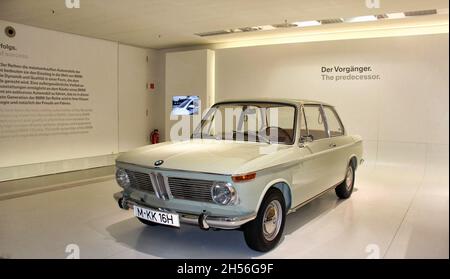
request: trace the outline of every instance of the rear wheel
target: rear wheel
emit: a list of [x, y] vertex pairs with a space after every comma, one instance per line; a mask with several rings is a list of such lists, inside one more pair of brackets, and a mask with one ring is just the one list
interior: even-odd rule
[[274, 248], [279, 242], [283, 233], [286, 216], [285, 202], [282, 193], [277, 189], [269, 189], [261, 205], [256, 218], [250, 222], [244, 225], [244, 235], [247, 245], [252, 249], [257, 251], [266, 252]]
[[355, 178], [355, 170], [352, 164], [350, 164], [347, 168], [346, 176], [344, 180], [339, 186], [335, 188], [336, 195], [341, 199], [346, 199], [350, 197], [353, 191]]

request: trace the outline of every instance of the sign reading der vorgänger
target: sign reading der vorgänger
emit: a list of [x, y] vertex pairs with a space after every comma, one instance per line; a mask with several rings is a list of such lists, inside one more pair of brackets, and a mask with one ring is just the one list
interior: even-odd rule
[[353, 66], [321, 66], [321, 77], [323, 81], [354, 81], [375, 80], [380, 80], [381, 78], [380, 74], [374, 73], [372, 66], [357, 66], [351, 65]]

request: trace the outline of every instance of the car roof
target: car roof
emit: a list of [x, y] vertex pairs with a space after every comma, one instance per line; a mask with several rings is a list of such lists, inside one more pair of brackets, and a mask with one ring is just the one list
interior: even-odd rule
[[217, 102], [217, 104], [224, 103], [228, 103], [255, 102], [261, 102], [278, 103], [282, 103], [296, 105], [306, 105], [311, 104], [318, 105], [322, 105], [333, 106], [324, 102], [311, 100], [301, 99], [279, 98], [249, 98], [245, 99], [228, 99]]

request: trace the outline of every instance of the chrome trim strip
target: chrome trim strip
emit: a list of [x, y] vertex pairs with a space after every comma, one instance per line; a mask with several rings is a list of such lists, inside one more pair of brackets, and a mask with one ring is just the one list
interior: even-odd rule
[[[256, 217], [256, 213], [242, 216], [234, 216], [230, 217], [224, 216], [212, 216], [208, 214], [204, 221], [206, 222], [209, 227], [221, 229], [236, 229], [240, 227], [246, 223], [255, 219]], [[130, 199], [126, 199], [125, 203], [130, 210], [135, 206], [136, 206], [159, 211], [165, 211], [171, 213], [178, 214], [180, 218], [180, 222], [187, 224], [199, 226], [198, 220], [200, 215], [178, 211], [176, 211], [164, 208], [156, 208], [146, 205], [142, 205], [142, 204]], [[113, 196], [116, 201], [123, 198], [123, 192], [116, 192]]]
[[200, 174], [211, 175], [230, 176], [231, 176], [231, 174], [215, 173], [210, 172], [194, 171], [187, 170], [173, 169], [165, 168], [153, 167], [141, 165], [125, 162], [120, 161], [116, 161], [116, 166], [117, 164], [117, 163], [125, 165], [129, 165], [147, 169], [152, 172], [162, 171], [173, 172], [183, 172]]
[[164, 200], [168, 200], [169, 198], [169, 196], [167, 190], [167, 185], [165, 184], [165, 180], [163, 175], [162, 174], [158, 172], [159, 173], [155, 173], [155, 176], [163, 198]]
[[324, 110], [324, 107], [321, 103], [320, 107], [320, 111], [324, 125], [328, 138], [331, 138], [331, 133], [329, 127], [327, 118]]
[[149, 173], [148, 175], [150, 178], [152, 186], [157, 197], [157, 198], [162, 199], [162, 198], [157, 182], [155, 178], [155, 174], [152, 172], [153, 173]]
[[157, 197], [164, 200], [168, 200], [169, 198], [169, 196], [167, 192], [167, 188], [165, 184], [164, 176], [160, 173], [156, 172], [152, 172], [149, 174], [151, 179], [152, 183], [157, 191], [156, 190]]

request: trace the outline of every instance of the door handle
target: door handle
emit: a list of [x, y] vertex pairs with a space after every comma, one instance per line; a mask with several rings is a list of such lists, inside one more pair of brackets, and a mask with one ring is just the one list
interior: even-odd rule
[[330, 143], [332, 144], [329, 144], [330, 149], [331, 148], [335, 148], [337, 145], [334, 143]]

